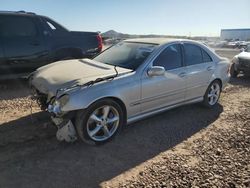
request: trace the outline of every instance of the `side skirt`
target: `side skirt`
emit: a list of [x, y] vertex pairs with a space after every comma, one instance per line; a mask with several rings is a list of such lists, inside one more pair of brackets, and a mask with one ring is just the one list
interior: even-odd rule
[[193, 99], [179, 103], [178, 103], [174, 105], [168, 106], [152, 111], [137, 115], [138, 116], [134, 116], [129, 118], [128, 117], [127, 124], [130, 124], [145, 118], [148, 117], [152, 116], [159, 113], [172, 109], [177, 107], [185, 105], [190, 104], [201, 102], [203, 101], [203, 97], [199, 97], [194, 99]]

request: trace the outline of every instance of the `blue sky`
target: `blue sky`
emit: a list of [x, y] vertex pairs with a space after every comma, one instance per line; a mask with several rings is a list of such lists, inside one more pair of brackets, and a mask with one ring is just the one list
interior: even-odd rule
[[94, 31], [99, 31], [104, 32], [108, 30], [113, 29], [119, 32], [134, 34], [156, 34], [198, 36], [202, 35], [211, 36], [219, 36], [221, 28], [250, 28], [250, 0], [52, 0], [0, 0], [0, 10], [22, 10], [29, 11], [48, 16], [57, 21], [71, 30]]

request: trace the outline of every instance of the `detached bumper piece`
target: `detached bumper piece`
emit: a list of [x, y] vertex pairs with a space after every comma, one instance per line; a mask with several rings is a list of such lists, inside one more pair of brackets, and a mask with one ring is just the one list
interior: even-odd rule
[[71, 120], [65, 120], [61, 118], [57, 118], [51, 117], [51, 118], [54, 123], [58, 128], [56, 135], [57, 139], [60, 141], [73, 142], [77, 140], [76, 130], [75, 129], [73, 124]]

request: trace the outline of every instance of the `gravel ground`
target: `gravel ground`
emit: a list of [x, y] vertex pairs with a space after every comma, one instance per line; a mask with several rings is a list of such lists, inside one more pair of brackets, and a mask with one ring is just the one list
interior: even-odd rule
[[30, 99], [30, 92], [28, 88], [29, 88], [27, 82], [24, 80], [9, 80], [7, 81], [0, 81], [0, 91], [1, 89], [0, 96], [0, 125], [7, 122], [14, 120], [21, 117], [26, 116], [31, 114], [31, 112], [34, 113], [40, 111], [39, 107], [38, 106], [35, 102]]
[[[119, 177], [103, 184], [104, 187], [112, 186], [127, 187], [231, 187], [250, 187], [250, 93], [250, 89], [237, 86], [229, 86], [223, 94], [221, 102], [225, 104], [223, 113], [221, 113], [220, 118], [208, 127], [190, 138], [186, 141], [178, 145], [169, 151], [162, 153], [155, 158], [137, 167], [128, 173], [127, 179], [123, 177]], [[239, 92], [241, 97], [239, 99]]]
[[[249, 153], [250, 145], [249, 141], [250, 133], [250, 77], [242, 76], [232, 80], [222, 94], [219, 105], [213, 109], [207, 109], [195, 104], [174, 109], [125, 127], [124, 131], [111, 142], [99, 147], [93, 147], [77, 142], [73, 144], [61, 143], [56, 140], [55, 135], [56, 129], [50, 122], [48, 114], [41, 112], [36, 104], [30, 100], [28, 87], [25, 81], [0, 82], [0, 187], [102, 187], [250, 187], [250, 158]], [[219, 50], [219, 53], [231, 59], [237, 52]]]

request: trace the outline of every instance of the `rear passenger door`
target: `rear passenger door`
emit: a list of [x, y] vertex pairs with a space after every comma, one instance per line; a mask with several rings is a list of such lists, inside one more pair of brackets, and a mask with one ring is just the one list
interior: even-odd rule
[[43, 35], [39, 29], [39, 24], [38, 26], [39, 19], [31, 15], [0, 15], [0, 36], [3, 43], [4, 52], [5, 56], [5, 61], [4, 65], [6, 74], [18, 74], [29, 73], [33, 71], [42, 65], [46, 63], [48, 53], [46, 45], [45, 46]]
[[187, 85], [186, 100], [191, 100], [196, 98], [201, 97], [204, 95], [207, 88], [210, 80], [215, 68], [215, 65], [208, 53], [203, 49], [197, 45], [189, 43], [185, 43], [183, 44], [184, 48], [184, 61], [187, 68]]

